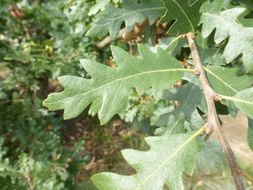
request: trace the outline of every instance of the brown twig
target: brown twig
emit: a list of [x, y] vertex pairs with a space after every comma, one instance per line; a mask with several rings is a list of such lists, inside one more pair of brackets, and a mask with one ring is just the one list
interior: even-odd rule
[[206, 126], [206, 133], [209, 134], [213, 131], [217, 133], [220, 142], [230, 167], [234, 180], [237, 190], [245, 190], [245, 189], [242, 176], [240, 172], [240, 168], [239, 168], [232, 150], [229, 145], [228, 142], [221, 129], [221, 124], [219, 120], [218, 115], [216, 111], [215, 102], [218, 96], [215, 92], [211, 87], [204, 70], [202, 65], [194, 39], [194, 34], [190, 32], [187, 35], [188, 42], [190, 47], [192, 56], [196, 71], [199, 74], [199, 78], [204, 91], [205, 98], [207, 102], [208, 112], [208, 116]]
[[131, 40], [136, 41], [137, 39], [141, 40], [143, 38], [139, 36], [141, 35], [141, 33], [145, 27], [149, 24], [149, 20], [148, 19], [144, 19], [146, 20], [142, 23], [135, 23], [133, 30], [129, 31], [128, 30], [126, 27], [121, 29], [119, 32], [118, 36], [114, 39], [110, 36], [109, 36], [105, 38], [101, 41], [96, 44], [96, 45], [98, 49], [102, 49], [103, 48], [109, 44], [114, 40], [119, 39], [124, 43], [127, 43], [133, 41]]
[[0, 101], [0, 104], [6, 104], [18, 102], [22, 102], [25, 100], [23, 99], [16, 99], [14, 100], [6, 100]]
[[[103, 39], [103, 40], [98, 42], [96, 45], [98, 49], [102, 49], [113, 41], [113, 38], [110, 36], [107, 37]], [[127, 31], [127, 30], [128, 29], [124, 28], [120, 30], [118, 35], [117, 39], [122, 38], [123, 33]]]
[[30, 176], [29, 172], [24, 172], [24, 174], [23, 175], [27, 182], [30, 188], [30, 190], [34, 190], [34, 188], [31, 177]]

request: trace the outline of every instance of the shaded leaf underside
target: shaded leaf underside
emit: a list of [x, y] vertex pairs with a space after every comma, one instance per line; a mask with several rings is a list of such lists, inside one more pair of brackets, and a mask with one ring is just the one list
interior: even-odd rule
[[196, 109], [199, 104], [203, 101], [204, 101], [202, 91], [199, 86], [195, 85], [191, 83], [189, 83], [183, 87], [172, 89], [166, 92], [163, 98], [166, 99], [174, 101], [178, 101], [178, 105], [175, 109], [174, 111], [168, 113], [161, 116], [158, 121], [157, 125], [160, 126], [171, 126], [178, 120], [180, 115], [183, 114], [185, 118], [185, 120], [191, 123], [197, 127], [197, 126], [201, 126], [205, 123], [203, 123], [201, 118]]
[[161, 18], [161, 22], [168, 22], [173, 20], [177, 20], [173, 24], [169, 31], [170, 34], [174, 34], [178, 35], [179, 34], [183, 34], [187, 33], [191, 31], [194, 33], [199, 21], [200, 15], [199, 10], [203, 2], [203, 0], [198, 0], [196, 1], [192, 4], [190, 4], [188, 0], [163, 0], [164, 4], [167, 9], [165, 15]]

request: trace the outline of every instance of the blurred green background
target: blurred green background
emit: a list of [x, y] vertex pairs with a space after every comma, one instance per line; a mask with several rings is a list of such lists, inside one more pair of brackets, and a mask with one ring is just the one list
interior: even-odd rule
[[[120, 150], [127, 148], [134, 148], [144, 150], [148, 148], [144, 142], [143, 137], [154, 133], [155, 128], [149, 118], [155, 119], [155, 114], [161, 113], [166, 102], [160, 102], [156, 104], [152, 98], [146, 95], [139, 97], [134, 91], [127, 112], [123, 117], [124, 121], [116, 117], [109, 124], [101, 127], [96, 117], [92, 118], [85, 112], [77, 118], [69, 121], [63, 121], [61, 112], [50, 112], [42, 106], [42, 102], [49, 93], [62, 90], [56, 78], [62, 75], [74, 75], [84, 77], [88, 77], [79, 63], [79, 59], [88, 58], [107, 63], [111, 61], [110, 48], [97, 49], [96, 42], [101, 39], [87, 37], [85, 34], [89, 28], [94, 18], [87, 15], [96, 0], [79, 0], [69, 8], [63, 9], [69, 1], [61, 0], [0, 0], [0, 7], [0, 190], [77, 190], [93, 190], [97, 189], [88, 181], [92, 174], [102, 171], [114, 171], [118, 173], [135, 173], [132, 169], [127, 166], [120, 154]], [[186, 185], [187, 189], [193, 189], [191, 184], [197, 184], [196, 189], [208, 189], [212, 188], [229, 190], [234, 188], [219, 145], [213, 142], [203, 144], [204, 153], [200, 154], [197, 170], [194, 177], [185, 176]], [[128, 46], [120, 42], [112, 42], [128, 50]], [[204, 169], [208, 164], [208, 169]]]

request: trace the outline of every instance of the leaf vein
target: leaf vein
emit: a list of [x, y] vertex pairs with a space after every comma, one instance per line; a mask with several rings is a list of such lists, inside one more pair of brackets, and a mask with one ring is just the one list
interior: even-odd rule
[[[194, 69], [186, 69], [182, 68], [178, 68], [176, 69], [166, 69], [158, 70], [148, 71], [140, 73], [139, 73], [125, 77], [116, 79], [116, 80], [111, 81], [107, 83], [95, 88], [83, 93], [75, 95], [76, 96], [72, 96], [65, 99], [66, 100], [70, 98], [71, 98], [82, 95], [86, 95], [93, 92], [110, 85], [116, 82], [127, 80], [132, 78], [137, 77], [141, 75], [149, 74], [153, 73], [157, 73], [172, 72], [180, 71], [185, 72], [194, 72]], [[59, 102], [63, 100], [60, 100], [52, 103], [47, 103], [47, 105], [54, 104]]]
[[204, 132], [205, 128], [203, 127], [197, 131], [191, 136], [181, 145], [178, 148], [175, 152], [164, 161], [162, 162], [160, 166], [145, 179], [141, 184], [137, 186], [134, 190], [141, 190], [141, 189], [150, 179], [156, 175], [156, 173], [160, 171], [162, 167], [163, 167], [172, 159], [188, 144], [198, 136]]

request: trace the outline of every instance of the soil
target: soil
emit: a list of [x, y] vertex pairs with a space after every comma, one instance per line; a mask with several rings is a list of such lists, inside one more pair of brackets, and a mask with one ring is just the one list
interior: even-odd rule
[[[247, 142], [247, 135], [248, 123], [247, 118], [243, 113], [239, 113], [236, 118], [232, 118], [229, 116], [220, 116], [221, 121], [222, 119], [223, 125], [223, 129], [224, 133], [228, 140], [230, 145], [234, 152], [239, 162], [244, 164], [245, 167], [252, 167], [253, 165], [253, 152], [250, 148]], [[217, 138], [214, 134], [212, 138], [218, 139]]]

